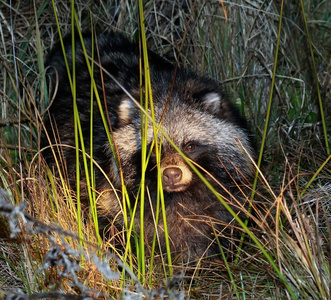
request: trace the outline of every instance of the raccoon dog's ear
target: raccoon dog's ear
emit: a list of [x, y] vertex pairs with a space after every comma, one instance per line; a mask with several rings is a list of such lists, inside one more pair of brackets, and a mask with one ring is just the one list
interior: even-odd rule
[[247, 126], [245, 121], [241, 118], [239, 113], [235, 106], [229, 101], [225, 94], [218, 92], [207, 92], [202, 96], [201, 101], [203, 109], [221, 119], [238, 124], [243, 127]]
[[125, 126], [132, 123], [132, 117], [130, 112], [132, 112], [134, 103], [128, 98], [124, 98], [126, 99], [122, 100], [118, 108], [118, 126], [121, 127]]
[[209, 92], [202, 97], [203, 108], [207, 111], [215, 115], [218, 115], [220, 112], [223, 100], [221, 95], [219, 93], [215, 92]]

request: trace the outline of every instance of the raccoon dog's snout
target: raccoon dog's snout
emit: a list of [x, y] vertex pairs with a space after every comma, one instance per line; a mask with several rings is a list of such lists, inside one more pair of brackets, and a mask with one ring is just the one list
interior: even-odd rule
[[191, 184], [192, 180], [192, 173], [190, 169], [180, 156], [179, 154], [168, 154], [161, 162], [161, 170], [162, 178], [163, 190], [169, 193], [183, 192], [187, 190]]
[[168, 191], [178, 191], [183, 189], [183, 187], [181, 184], [181, 183], [183, 176], [182, 177], [183, 173], [182, 170], [178, 167], [169, 167], [164, 170], [162, 175], [163, 183], [164, 188]]

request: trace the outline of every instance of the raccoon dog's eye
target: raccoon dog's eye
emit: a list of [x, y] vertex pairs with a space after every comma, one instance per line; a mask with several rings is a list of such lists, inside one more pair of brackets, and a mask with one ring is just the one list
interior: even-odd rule
[[156, 149], [154, 144], [151, 152], [153, 156], [154, 155], [155, 157], [156, 153]]
[[[154, 143], [151, 153], [154, 157], [156, 154], [156, 147]], [[159, 153], [161, 151], [162, 153], [162, 149], [160, 149], [160, 144], [159, 147]]]
[[192, 142], [191, 142], [187, 144], [186, 147], [185, 146], [187, 152], [191, 152], [195, 151], [196, 147], [196, 144]]

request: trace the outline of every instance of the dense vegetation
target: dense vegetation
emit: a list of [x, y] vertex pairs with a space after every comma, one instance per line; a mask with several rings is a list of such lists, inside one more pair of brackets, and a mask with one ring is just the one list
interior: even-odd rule
[[[63, 1], [36, 0], [32, 1], [0, 1], [0, 8], [0, 142], [0, 212], [5, 216], [0, 218], [0, 298], [15, 294], [23, 299], [42, 298], [142, 298], [214, 298], [326, 299], [331, 297], [330, 280], [330, 235], [331, 169], [330, 165], [331, 83], [331, 1], [216, 1], [130, 1]], [[75, 205], [75, 194], [67, 188], [66, 179], [53, 177], [41, 160], [39, 145], [43, 116], [50, 101], [44, 77], [44, 62], [48, 51], [60, 37], [75, 27], [82, 31], [98, 31], [115, 30], [138, 42], [143, 23], [138, 17], [143, 15], [148, 47], [170, 60], [196, 72], [216, 79], [247, 119], [255, 138], [259, 156], [257, 162], [261, 172], [257, 181], [256, 198], [265, 204], [256, 218], [257, 226], [250, 229], [256, 240], [245, 239], [243, 251], [234, 254], [231, 261], [211, 261], [208, 265], [198, 262], [194, 268], [182, 267], [174, 270], [165, 263], [152, 265], [131, 253], [127, 257], [113, 251], [111, 244], [97, 238], [93, 218], [77, 223], [81, 215]]]

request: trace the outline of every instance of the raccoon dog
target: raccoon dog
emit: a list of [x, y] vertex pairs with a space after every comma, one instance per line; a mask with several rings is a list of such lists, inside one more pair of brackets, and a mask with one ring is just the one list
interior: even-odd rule
[[[246, 206], [245, 188], [252, 176], [252, 168], [243, 148], [253, 157], [253, 152], [248, 132], [244, 122], [215, 82], [180, 69], [175, 73], [175, 66], [153, 52], [149, 52], [149, 65], [155, 118], [163, 130], [158, 132], [158, 144], [161, 150], [161, 158], [159, 169], [161, 173], [167, 226], [171, 250], [175, 254], [188, 260], [220, 252], [215, 235], [224, 247], [228, 247], [231, 229], [236, 225], [231, 215], [163, 135], [168, 135], [172, 140], [240, 217], [242, 208]], [[157, 187], [158, 169], [155, 156], [153, 129], [152, 123], [148, 121], [147, 136], [148, 147], [147, 154], [151, 151], [146, 170], [142, 171], [141, 118], [141, 110], [132, 99], [144, 100], [144, 76], [139, 53], [139, 47], [120, 35], [113, 33], [98, 35], [93, 48], [91, 37], [85, 36], [84, 41], [87, 55], [85, 55], [79, 38], [75, 44], [75, 76], [77, 87], [75, 92], [71, 90], [70, 82], [60, 44], [49, 53], [48, 64], [48, 72], [54, 97], [46, 124], [53, 145], [63, 145], [52, 148], [59, 149], [63, 160], [66, 164], [66, 175], [72, 180], [71, 184], [75, 185], [76, 159], [73, 102], [73, 93], [76, 99], [85, 149], [88, 153], [90, 148], [91, 108], [91, 98], [93, 105], [93, 154], [96, 191], [100, 193], [97, 203], [100, 220], [108, 219], [108, 224], [123, 224], [123, 213], [121, 172], [132, 206], [138, 201], [138, 213], [141, 200], [137, 195], [140, 191], [142, 173], [145, 171], [144, 231], [145, 241], [150, 244], [157, 228], [160, 252], [165, 252], [165, 237], [164, 222], [160, 211], [158, 226], [154, 222], [158, 196]], [[110, 123], [118, 155], [118, 161], [115, 157], [105, 130], [96, 96], [97, 89], [102, 109], [106, 115], [105, 120]], [[70, 36], [64, 43], [66, 55], [71, 75], [73, 63]], [[49, 166], [55, 166], [55, 158], [50, 150], [43, 152]], [[93, 77], [96, 89], [91, 88], [91, 76], [86, 61], [91, 65], [94, 56]], [[135, 229], [139, 232], [140, 221], [139, 213], [135, 214]], [[82, 199], [88, 207], [89, 199], [83, 193]], [[82, 186], [87, 185], [86, 178], [82, 175]], [[44, 145], [49, 144], [48, 140], [44, 138]], [[82, 163], [80, 169], [84, 169]]]

